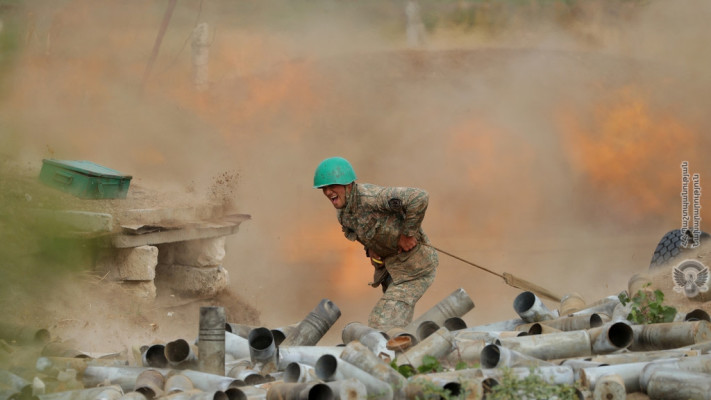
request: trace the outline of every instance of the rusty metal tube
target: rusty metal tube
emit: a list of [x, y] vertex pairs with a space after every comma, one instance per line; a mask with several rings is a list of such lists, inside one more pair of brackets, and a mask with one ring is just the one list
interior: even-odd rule
[[469, 365], [473, 365], [481, 362], [481, 352], [486, 345], [488, 345], [487, 341], [483, 340], [463, 340], [457, 339], [455, 343], [455, 348], [446, 358], [447, 362], [453, 365], [455, 365], [460, 362], [464, 362]]
[[513, 319], [495, 322], [493, 323], [471, 327], [458, 331], [457, 334], [468, 332], [488, 332], [511, 331], [515, 331], [518, 326], [522, 325], [527, 323], [527, 322], [519, 318]]
[[233, 360], [248, 359], [250, 358], [250, 347], [248, 339], [242, 337], [238, 335], [231, 333], [225, 331], [225, 354], [233, 359]]
[[493, 342], [498, 339], [503, 338], [517, 337], [524, 336], [528, 336], [528, 332], [524, 331], [492, 331], [478, 332], [466, 330], [462, 330], [453, 333], [457, 340], [484, 340], [489, 342]]
[[606, 322], [610, 321], [610, 318], [604, 314], [591, 313], [593, 314], [576, 315], [557, 318], [555, 319], [537, 322], [538, 324], [549, 326], [562, 331], [569, 331], [589, 329], [601, 326]]
[[302, 363], [294, 362], [290, 362], [284, 370], [283, 378], [284, 382], [295, 383], [303, 383], [315, 380], [317, 379], [314, 370], [313, 366], [307, 365]]
[[343, 380], [327, 382], [325, 384], [330, 387], [334, 394], [335, 400], [367, 400], [368, 398], [367, 389], [365, 385], [356, 379], [341, 379]]
[[165, 345], [164, 351], [165, 357], [171, 368], [179, 369], [192, 368], [197, 362], [196, 349], [184, 339], [177, 339], [177, 340], [170, 342]]
[[146, 350], [141, 354], [142, 360], [142, 365], [148, 367], [160, 368], [164, 368], [168, 366], [168, 361], [165, 355], [165, 344], [153, 344], [146, 348]]
[[271, 385], [268, 390], [266, 396], [266, 400], [334, 400], [334, 395], [332, 389], [324, 383], [313, 382], [305, 383], [289, 383], [283, 382]]
[[[160, 369], [141, 367], [119, 367], [99, 366], [89, 365], [85, 370], [82, 376], [82, 383], [87, 387], [94, 387], [107, 381], [112, 384], [121, 386], [122, 389], [127, 392], [133, 390], [137, 378], [144, 370], [155, 369], [165, 376], [173, 370], [167, 369]], [[211, 374], [198, 371], [188, 370], [181, 370], [181, 373], [191, 380], [195, 388], [205, 391], [215, 390], [216, 389], [223, 390], [235, 386], [235, 380], [221, 375]]]
[[600, 378], [606, 375], [613, 374], [619, 375], [624, 382], [627, 393], [637, 392], [641, 390], [640, 383], [640, 375], [644, 367], [651, 363], [649, 362], [632, 363], [604, 366], [589, 368], [583, 368], [580, 372], [580, 381], [582, 385], [594, 391], [596, 385]]
[[97, 387], [87, 389], [73, 390], [40, 395], [35, 396], [41, 400], [95, 400], [99, 399], [104, 400], [114, 400], [120, 398], [123, 394], [123, 390], [117, 385]]
[[388, 364], [376, 355], [360, 342], [354, 341], [346, 345], [340, 356], [340, 358], [370, 374], [376, 378], [391, 385], [394, 392], [402, 390], [407, 383], [406, 379]]
[[[263, 375], [259, 371], [255, 369], [248, 363], [243, 363], [234, 366], [229, 369], [228, 376], [237, 380], [244, 383], [244, 385], [252, 385], [250, 386], [261, 384], [266, 382], [267, 378]], [[239, 386], [243, 386], [240, 382]]]
[[711, 340], [711, 323], [706, 321], [702, 320], [698, 321], [661, 323], [645, 325], [634, 325], [632, 328], [634, 335], [634, 341], [628, 348], [633, 351], [674, 349]]
[[448, 296], [435, 305], [405, 327], [405, 331], [413, 332], [423, 321], [431, 321], [442, 327], [446, 320], [453, 317], [461, 317], [475, 307], [473, 301], [463, 288], [458, 288]]
[[444, 321], [444, 325], [448, 330], [452, 332], [468, 328], [466, 323], [462, 318], [458, 317], [450, 317]]
[[572, 292], [567, 294], [562, 297], [559, 307], [559, 315], [563, 316], [567, 316], [577, 311], [584, 309], [586, 304], [584, 300], [581, 295], [576, 292]]
[[330, 300], [326, 299], [322, 299], [320, 303], [308, 314], [284, 340], [280, 346], [313, 346], [321, 339], [341, 315], [341, 310]]
[[616, 296], [609, 296], [595, 302], [588, 304], [586, 308], [572, 313], [573, 316], [580, 315], [585, 315], [594, 313], [607, 315], [611, 317], [616, 306], [620, 304], [620, 299]]
[[627, 397], [627, 393], [625, 383], [621, 376], [614, 374], [610, 374], [601, 377], [595, 386], [593, 394], [595, 400], [625, 400]]
[[701, 309], [695, 309], [685, 314], [677, 313], [677, 316], [681, 316], [683, 321], [697, 321], [702, 320], [711, 322], [711, 317], [705, 310]]
[[204, 306], [200, 308], [199, 316], [198, 357], [198, 370], [212, 374], [221, 375], [225, 375], [225, 360], [226, 344], [225, 339], [226, 335], [225, 326], [226, 322], [224, 308], [215, 306]]
[[437, 331], [440, 327], [438, 324], [432, 321], [423, 321], [416, 329], [416, 336], [418, 341], [421, 341], [425, 339], [433, 333]]
[[314, 366], [321, 356], [328, 354], [339, 357], [345, 347], [335, 346], [290, 346], [288, 347], [280, 347], [278, 351], [278, 370], [284, 370], [289, 363], [293, 362], [297, 362], [312, 366]]
[[498, 384], [498, 380], [490, 378], [479, 376], [480, 372], [479, 370], [470, 369], [451, 372], [420, 374], [411, 377], [405, 390], [405, 398], [410, 399], [419, 399], [436, 398], [440, 398], [440, 394], [432, 392], [433, 385], [439, 388], [449, 391], [451, 398], [474, 399], [482, 399], [489, 388]]
[[340, 309], [331, 301], [327, 299], [322, 299], [320, 303], [298, 324], [295, 330], [289, 333], [281, 344], [281, 346], [313, 346], [320, 340], [341, 315]]
[[432, 357], [439, 358], [446, 356], [454, 349], [455, 341], [453, 334], [443, 326], [424, 340], [409, 349], [398, 357], [397, 366], [405, 365], [409, 365], [416, 369], [422, 365], [423, 357], [427, 355]]
[[236, 323], [226, 322], [225, 327], [226, 332], [232, 333], [241, 337], [247, 339], [252, 329], [257, 328], [254, 326]]
[[482, 349], [480, 357], [482, 368], [515, 367], [519, 367], [523, 366], [532, 367], [547, 365], [548, 366], [554, 366], [555, 364], [533, 357], [526, 355], [510, 349], [493, 344], [489, 344]]
[[646, 392], [650, 399], [681, 400], [698, 399], [703, 400], [707, 400], [711, 399], [711, 376], [705, 373], [686, 371], [682, 371], [663, 369], [656, 369], [649, 377], [649, 381], [646, 388]]
[[357, 340], [366, 346], [374, 353], [379, 356], [384, 355], [391, 359], [395, 359], [395, 352], [387, 348], [387, 342], [389, 338], [387, 334], [381, 331], [372, 328], [366, 325], [356, 322], [351, 322], [345, 326], [342, 332], [342, 340], [344, 344], [347, 344], [354, 340]]
[[190, 379], [183, 375], [178, 373], [179, 374], [169, 374], [165, 382], [163, 390], [166, 395], [170, 395], [175, 393], [186, 392], [194, 389], [194, 385]]
[[272, 333], [274, 340], [276, 346], [280, 346], [287, 336], [293, 332], [297, 329], [298, 324], [292, 324], [294, 325], [289, 325], [272, 329]]
[[[514, 378], [519, 379], [523, 379], [533, 374], [539, 375], [544, 381], [554, 384], [567, 384], [571, 385], [575, 383], [575, 375], [573, 369], [568, 366], [541, 366], [536, 368], [524, 367], [518, 367], [510, 368], [509, 370]], [[499, 380], [503, 379], [504, 370], [500, 368], [494, 369], [482, 369], [481, 372], [485, 377], [491, 377]]]
[[153, 369], [149, 369], [140, 373], [137, 378], [133, 390], [144, 395], [149, 400], [159, 397], [163, 394], [163, 390], [165, 379], [163, 375], [158, 371]]
[[539, 359], [548, 360], [568, 358], [591, 355], [591, 340], [587, 331], [572, 331], [568, 332], [551, 333], [543, 335], [538, 335], [496, 339], [495, 343]]
[[266, 373], [273, 372], [276, 368], [277, 358], [276, 345], [273, 336], [272, 331], [263, 327], [252, 329], [248, 339], [249, 342], [250, 358], [253, 364], [261, 366], [261, 370]]
[[633, 341], [633, 332], [632, 328], [628, 323], [620, 321], [606, 324], [600, 327], [594, 328], [588, 330], [592, 343], [592, 352], [595, 354], [603, 354], [610, 353], [624, 349], [630, 346]]
[[681, 371], [698, 372], [700, 373], [711, 374], [711, 353], [694, 357], [687, 357], [675, 359], [668, 359], [650, 363], [643, 369], [639, 379], [641, 388], [645, 390], [649, 381], [651, 373], [658, 369], [663, 369]]
[[234, 388], [230, 388], [224, 391], [228, 396], [229, 400], [265, 400], [267, 395], [267, 389], [261, 387], [243, 386], [245, 387]]
[[378, 379], [372, 375], [340, 358], [328, 354], [319, 358], [314, 368], [317, 377], [327, 382], [344, 379], [356, 379], [364, 384], [366, 387], [369, 398], [388, 400], [393, 399], [393, 390], [389, 384], [383, 381]]
[[536, 323], [531, 324], [527, 332], [528, 335], [538, 335], [545, 334], [549, 333], [562, 332], [561, 330], [536, 322]]
[[530, 323], [533, 322], [538, 322], [558, 318], [557, 314], [547, 308], [543, 302], [532, 292], [528, 291], [524, 291], [517, 296], [514, 300], [513, 307], [516, 313], [525, 321]]
[[639, 362], [647, 362], [662, 359], [689, 357], [697, 356], [701, 353], [697, 350], [689, 350], [676, 349], [672, 350], [647, 351], [639, 352], [625, 352], [593, 356], [590, 360], [594, 362], [597, 362], [609, 365]]

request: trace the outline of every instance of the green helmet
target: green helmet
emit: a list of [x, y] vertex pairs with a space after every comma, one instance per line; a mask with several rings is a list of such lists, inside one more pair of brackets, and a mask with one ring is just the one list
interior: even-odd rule
[[314, 176], [314, 188], [319, 188], [334, 184], [346, 185], [351, 183], [357, 179], [354, 171], [350, 163], [346, 159], [339, 157], [332, 157], [324, 160], [317, 166]]

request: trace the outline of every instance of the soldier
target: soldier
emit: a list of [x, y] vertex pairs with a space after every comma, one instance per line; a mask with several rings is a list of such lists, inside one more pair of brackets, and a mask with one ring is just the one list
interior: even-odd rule
[[383, 295], [370, 313], [368, 325], [384, 331], [394, 327], [404, 327], [412, 321], [415, 305], [434, 280], [438, 263], [437, 252], [429, 245], [429, 240], [421, 228], [428, 204], [428, 193], [421, 189], [397, 187], [383, 187], [365, 183], [355, 183], [356, 175], [350, 163], [342, 157], [332, 157], [322, 161], [316, 169], [314, 177], [314, 188], [320, 188], [337, 210], [337, 216], [347, 239], [360, 242], [375, 269], [373, 287], [382, 286]]

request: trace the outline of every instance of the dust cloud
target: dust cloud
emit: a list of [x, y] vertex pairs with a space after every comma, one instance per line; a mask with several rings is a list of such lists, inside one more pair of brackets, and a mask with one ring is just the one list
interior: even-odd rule
[[[95, 3], [87, 0], [37, 1], [2, 3], [3, 35], [16, 34], [17, 50], [3, 71], [1, 102], [3, 164], [36, 173], [43, 158], [88, 159], [134, 176], [134, 183], [184, 196], [207, 193], [216, 176], [232, 170], [240, 176], [232, 196], [234, 211], [252, 215], [228, 241], [226, 263], [233, 291], [259, 310], [260, 323], [274, 328], [298, 322], [323, 298], [330, 298], [343, 313], [327, 340], [338, 342], [341, 328], [350, 321], [365, 321], [380, 292], [367, 286], [373, 272], [360, 246], [344, 239], [329, 203], [311, 185], [314, 167], [324, 158], [339, 155], [352, 161], [360, 182], [425, 188], [431, 196], [424, 228], [435, 246], [494, 270], [514, 274], [561, 294], [577, 292], [590, 302], [625, 289], [630, 275], [646, 270], [658, 239], [681, 224], [681, 161], [688, 161], [692, 171], [708, 176], [710, 82], [707, 21], [711, 13], [709, 2], [615, 1], [555, 2], [420, 2], [427, 35], [421, 47], [409, 48], [405, 36], [404, 2], [179, 1], [146, 81], [146, 68], [168, 1]], [[416, 316], [461, 286], [477, 305], [464, 319], [470, 326], [516, 317], [511, 305], [518, 292], [500, 279], [441, 254], [437, 279], [416, 308]], [[200, 21], [210, 24], [209, 90], [197, 93], [191, 80], [190, 32]]]

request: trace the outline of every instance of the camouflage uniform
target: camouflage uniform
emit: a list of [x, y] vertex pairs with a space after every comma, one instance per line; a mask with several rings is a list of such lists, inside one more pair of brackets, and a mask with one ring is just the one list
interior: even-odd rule
[[[357, 240], [365, 246], [367, 254], [376, 254], [381, 257], [387, 274], [381, 274], [381, 279], [376, 279], [374, 286], [382, 283], [384, 294], [370, 313], [368, 324], [373, 328], [386, 330], [392, 327], [403, 327], [412, 321], [415, 305], [434, 280], [438, 263], [437, 253], [432, 247], [423, 245], [430, 242], [420, 226], [428, 205], [428, 194], [421, 189], [392, 187], [382, 187], [364, 183], [354, 185], [347, 197], [346, 206], [338, 211], [338, 217], [346, 237], [353, 241]], [[418, 244], [408, 252], [398, 252], [398, 240], [401, 234], [417, 237]], [[379, 265], [373, 264], [376, 268], [376, 277]]]

